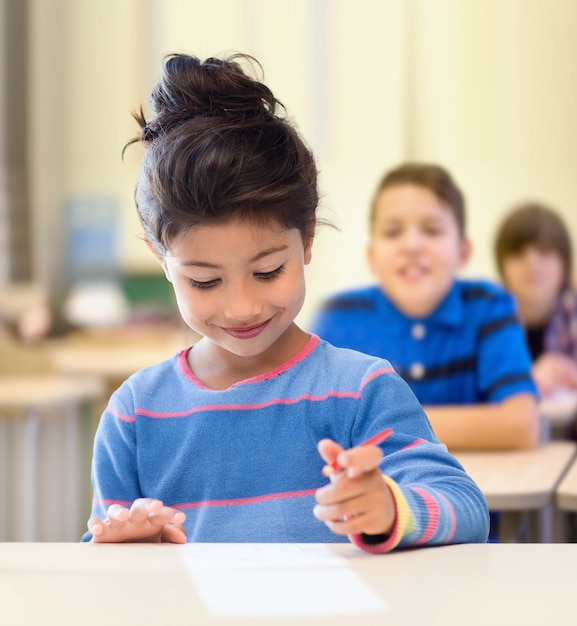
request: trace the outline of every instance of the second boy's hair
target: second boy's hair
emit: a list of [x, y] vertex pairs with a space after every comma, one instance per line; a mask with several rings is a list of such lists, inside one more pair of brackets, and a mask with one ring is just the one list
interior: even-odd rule
[[542, 250], [557, 252], [562, 261], [564, 270], [563, 289], [570, 284], [572, 268], [572, 248], [569, 233], [561, 217], [552, 209], [542, 204], [535, 202], [528, 202], [517, 206], [507, 217], [498, 231], [495, 242], [495, 255], [499, 272], [503, 277], [503, 264], [506, 257], [520, 253], [526, 246], [533, 245]]
[[410, 184], [426, 188], [432, 192], [441, 201], [446, 204], [456, 220], [461, 237], [465, 235], [465, 197], [447, 170], [436, 164], [409, 162], [388, 171], [383, 177], [379, 183], [373, 197], [370, 213], [370, 228], [373, 228], [376, 215], [376, 204], [379, 196], [384, 189], [403, 184]]

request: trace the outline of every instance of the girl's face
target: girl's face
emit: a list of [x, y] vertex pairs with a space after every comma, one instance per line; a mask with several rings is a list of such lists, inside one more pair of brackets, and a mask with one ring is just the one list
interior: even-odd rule
[[379, 279], [382, 289], [401, 311], [410, 317], [424, 317], [433, 312], [450, 290], [457, 272], [467, 260], [470, 252], [469, 242], [461, 237], [456, 219], [449, 208], [429, 189], [413, 184], [400, 184], [384, 189], [377, 198], [372, 238], [368, 250], [370, 268]]
[[503, 282], [508, 289], [515, 296], [524, 318], [535, 318], [532, 312], [543, 312], [543, 316], [548, 316], [552, 311], [561, 290], [564, 278], [564, 268], [562, 258], [556, 251], [543, 249], [530, 243], [516, 253], [503, 258], [502, 266]]
[[221, 224], [201, 225], [192, 228], [181, 238], [173, 242], [169, 254], [160, 258], [167, 278], [173, 285], [180, 313], [189, 327], [204, 337], [204, 348], [210, 345], [211, 354], [219, 354], [221, 358], [254, 357], [272, 352], [278, 365], [285, 362], [289, 341], [278, 341], [295, 331], [293, 321], [303, 305], [305, 294], [304, 266], [310, 262], [312, 238], [305, 243], [297, 229], [285, 230], [275, 223], [263, 225], [237, 220]]

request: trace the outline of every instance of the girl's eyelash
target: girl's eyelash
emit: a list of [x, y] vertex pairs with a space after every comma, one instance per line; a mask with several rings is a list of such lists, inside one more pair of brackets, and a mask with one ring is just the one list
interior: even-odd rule
[[195, 279], [189, 278], [189, 282], [192, 287], [198, 289], [208, 289], [215, 286], [218, 282], [218, 280], [212, 280], [203, 282], [194, 280]]
[[[217, 285], [220, 279], [215, 279], [207, 281], [198, 281], [189, 277], [188, 281], [191, 286], [196, 289], [209, 289]], [[271, 280], [277, 277], [282, 274], [285, 270], [285, 266], [282, 265], [277, 268], [269, 272], [263, 272], [255, 273], [256, 277], [262, 280]]]
[[275, 278], [282, 274], [285, 270], [285, 266], [282, 265], [275, 269], [269, 272], [256, 273], [255, 275], [260, 279], [266, 280], [270, 280]]

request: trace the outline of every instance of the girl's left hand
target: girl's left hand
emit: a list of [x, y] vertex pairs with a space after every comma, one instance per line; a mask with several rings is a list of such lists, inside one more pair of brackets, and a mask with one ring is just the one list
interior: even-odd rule
[[88, 529], [93, 534], [92, 542], [97, 543], [138, 542], [163, 543], [186, 543], [186, 532], [182, 524], [187, 516], [183, 512], [163, 505], [161, 501], [149, 498], [141, 498], [134, 501], [130, 507], [125, 507], [118, 504], [113, 504], [108, 508], [107, 517], [103, 520], [97, 517], [90, 518], [88, 522]]
[[360, 446], [346, 450], [332, 440], [324, 439], [318, 443], [319, 453], [329, 466], [336, 458], [342, 470], [333, 473], [325, 472], [330, 478], [330, 484], [317, 490], [316, 495], [317, 504], [313, 510], [315, 517], [323, 522], [335, 533], [340, 535], [361, 534], [378, 535], [391, 533], [395, 522], [396, 512], [393, 496], [383, 477], [379, 467], [383, 454], [379, 446]]

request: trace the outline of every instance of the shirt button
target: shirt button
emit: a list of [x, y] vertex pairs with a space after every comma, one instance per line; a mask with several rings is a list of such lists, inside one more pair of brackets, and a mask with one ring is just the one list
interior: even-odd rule
[[417, 323], [412, 326], [411, 332], [412, 336], [415, 340], [420, 340], [424, 338], [426, 334], [426, 329], [424, 325], [419, 323]]
[[413, 379], [416, 380], [422, 379], [425, 373], [425, 369], [424, 366], [420, 363], [415, 363], [410, 366], [410, 374]]

